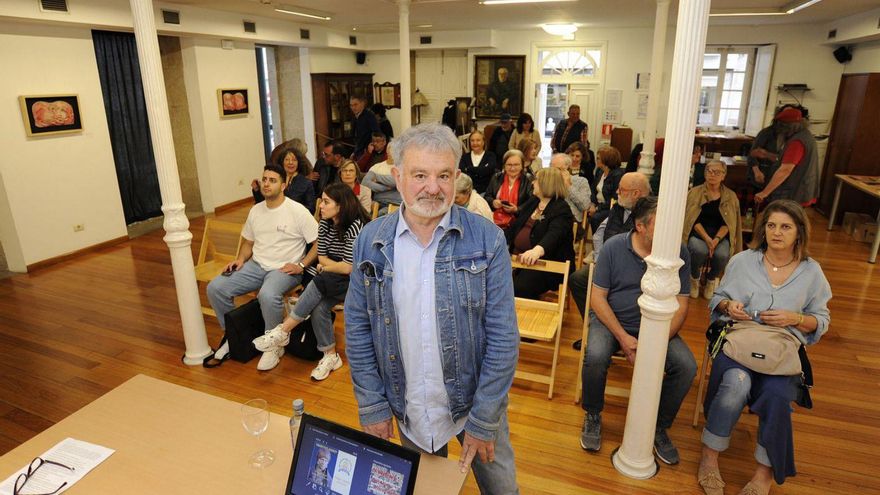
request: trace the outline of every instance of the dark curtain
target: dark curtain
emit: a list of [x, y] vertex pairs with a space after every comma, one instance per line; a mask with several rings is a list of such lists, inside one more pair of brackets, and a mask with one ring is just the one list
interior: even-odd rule
[[161, 215], [161, 198], [153, 150], [134, 34], [93, 30], [92, 34], [117, 176], [125, 217], [127, 224]]

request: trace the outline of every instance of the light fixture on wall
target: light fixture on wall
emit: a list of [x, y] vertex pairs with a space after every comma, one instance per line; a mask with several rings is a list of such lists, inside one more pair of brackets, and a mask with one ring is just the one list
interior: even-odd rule
[[820, 2], [822, 0], [795, 0], [777, 9], [760, 10], [752, 9], [723, 9], [710, 12], [710, 17], [728, 17], [751, 16], [782, 16], [796, 13]]
[[327, 13], [316, 11], [299, 7], [281, 4], [273, 8], [276, 12], [299, 16], [309, 18], [328, 21], [332, 19]]
[[820, 2], [822, 0], [797, 0], [783, 7], [787, 14], [792, 14]]
[[576, 25], [572, 23], [553, 23], [551, 24], [542, 24], [541, 27], [547, 33], [552, 35], [561, 36], [566, 40], [574, 40], [574, 34], [578, 29]]
[[420, 124], [420, 111], [421, 107], [430, 105], [427, 99], [417, 88], [412, 96], [412, 106], [416, 111], [416, 124]]

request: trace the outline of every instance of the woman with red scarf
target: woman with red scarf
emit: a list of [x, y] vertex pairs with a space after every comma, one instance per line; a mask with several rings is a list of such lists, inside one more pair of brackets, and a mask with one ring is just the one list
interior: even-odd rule
[[503, 157], [504, 170], [493, 176], [483, 197], [492, 206], [494, 223], [503, 229], [507, 229], [516, 217], [520, 206], [531, 196], [531, 177], [524, 175], [524, 156], [521, 151], [514, 149], [506, 152]]
[[372, 192], [368, 187], [361, 184], [362, 174], [356, 163], [351, 160], [345, 160], [339, 168], [338, 177], [338, 181], [343, 183], [352, 188], [360, 203], [367, 212], [370, 212], [372, 208]]

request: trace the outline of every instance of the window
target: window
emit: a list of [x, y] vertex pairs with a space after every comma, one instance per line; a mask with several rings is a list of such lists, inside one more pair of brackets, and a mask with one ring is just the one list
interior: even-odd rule
[[590, 49], [580, 49], [572, 47], [555, 50], [541, 50], [538, 52], [539, 64], [541, 68], [541, 74], [544, 76], [570, 76], [595, 77], [601, 61], [601, 51]]
[[705, 128], [716, 127], [727, 129], [741, 129], [745, 121], [748, 105], [755, 54], [755, 47], [719, 47], [707, 46], [704, 57], [698, 118], [698, 125]]

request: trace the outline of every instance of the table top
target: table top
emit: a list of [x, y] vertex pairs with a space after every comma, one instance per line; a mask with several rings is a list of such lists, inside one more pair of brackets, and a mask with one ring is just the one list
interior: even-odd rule
[[840, 180], [870, 195], [880, 198], [880, 176], [846, 175], [848, 174], [836, 174], [835, 176]]
[[[102, 493], [148, 494], [165, 493], [270, 494], [281, 495], [285, 489], [293, 455], [287, 417], [271, 412], [269, 428], [259, 440], [245, 432], [241, 424], [241, 404], [139, 374], [0, 458], [0, 479], [4, 479], [65, 438], [70, 437], [115, 449], [115, 453], [66, 492], [71, 494]], [[459, 471], [455, 461], [422, 454], [415, 494], [459, 493], [466, 476]], [[275, 463], [261, 470], [248, 467], [248, 456], [259, 448], [272, 448], [275, 452]]]

